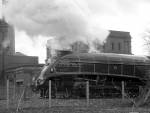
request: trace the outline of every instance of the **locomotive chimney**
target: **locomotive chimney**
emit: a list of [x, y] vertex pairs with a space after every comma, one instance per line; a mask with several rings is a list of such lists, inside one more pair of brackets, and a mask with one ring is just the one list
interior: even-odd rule
[[78, 53], [88, 53], [89, 49], [89, 45], [84, 43], [85, 42], [79, 41], [77, 41], [71, 45], [71, 48], [73, 52]]
[[59, 58], [68, 54], [71, 54], [73, 52], [69, 50], [56, 50], [56, 58]]

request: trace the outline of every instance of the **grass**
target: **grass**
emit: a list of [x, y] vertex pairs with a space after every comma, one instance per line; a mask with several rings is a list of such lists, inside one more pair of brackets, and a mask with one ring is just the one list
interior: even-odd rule
[[[48, 99], [46, 99], [32, 98], [32, 99], [24, 101], [21, 101], [21, 102], [18, 113], [128, 113], [133, 112], [131, 111], [142, 113], [150, 113], [150, 109], [149, 106], [141, 107], [135, 108], [137, 107], [132, 106], [131, 102], [127, 100], [122, 101], [122, 99], [90, 99], [89, 105], [88, 107], [85, 99], [52, 99], [52, 106], [51, 108], [47, 107], [49, 106]], [[0, 100], [0, 113], [17, 113], [16, 111], [17, 107], [17, 101], [11, 101], [10, 104], [10, 109], [6, 109], [6, 101], [4, 100]]]

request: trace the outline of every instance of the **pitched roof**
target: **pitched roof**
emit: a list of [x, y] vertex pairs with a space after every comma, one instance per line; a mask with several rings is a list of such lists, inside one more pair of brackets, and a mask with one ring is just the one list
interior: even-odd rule
[[114, 37], [127, 38], [131, 38], [130, 32], [123, 31], [119, 31], [109, 30], [110, 31], [110, 35], [109, 33], [108, 37]]

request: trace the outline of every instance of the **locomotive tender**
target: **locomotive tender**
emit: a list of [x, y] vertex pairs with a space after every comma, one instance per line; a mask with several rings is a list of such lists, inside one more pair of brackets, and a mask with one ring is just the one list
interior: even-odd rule
[[137, 97], [139, 90], [139, 86], [141, 86], [145, 85], [145, 80], [147, 79], [150, 65], [150, 61], [149, 58], [142, 56], [128, 55], [109, 53], [73, 53], [61, 57], [57, 59], [54, 63], [47, 63], [44, 67], [40, 75], [36, 80], [36, 87], [37, 89], [41, 89], [43, 88], [46, 92], [48, 89], [48, 80], [52, 80], [52, 96], [55, 97], [60, 93], [62, 94], [64, 98], [75, 97], [85, 97], [85, 81], [89, 81], [90, 85], [90, 97], [92, 98], [107, 97], [117, 97], [121, 95], [121, 81], [125, 81], [125, 92], [129, 94], [131, 96], [136, 95]]

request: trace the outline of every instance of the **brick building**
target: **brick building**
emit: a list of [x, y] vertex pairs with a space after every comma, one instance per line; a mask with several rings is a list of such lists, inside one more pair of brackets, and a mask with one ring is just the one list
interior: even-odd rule
[[106, 42], [103, 47], [103, 52], [106, 53], [112, 53], [127, 54], [131, 54], [131, 37], [130, 32], [118, 31], [116, 31], [110, 30], [110, 33], [107, 38]]
[[[38, 57], [34, 56], [28, 56], [21, 54], [23, 55], [21, 55], [17, 53], [16, 55], [15, 50], [15, 35], [13, 26], [9, 25], [6, 21], [2, 19], [1, 21], [0, 19], [0, 92], [7, 92], [5, 91], [6, 87], [5, 88], [6, 84], [6, 74], [5, 72], [9, 70], [7, 69], [14, 68], [20, 66], [34, 65], [38, 65]], [[6, 95], [0, 93], [0, 99], [4, 97]]]
[[[15, 54], [15, 35], [13, 26], [9, 25], [3, 18], [1, 21], [0, 19], [0, 81], [4, 81], [3, 79], [6, 78], [2, 75], [5, 73], [3, 73], [7, 68], [19, 66], [24, 65], [38, 64], [38, 57], [34, 57], [28, 56], [23, 55], [21, 56], [17, 54]], [[1, 85], [2, 82], [0, 82]]]

